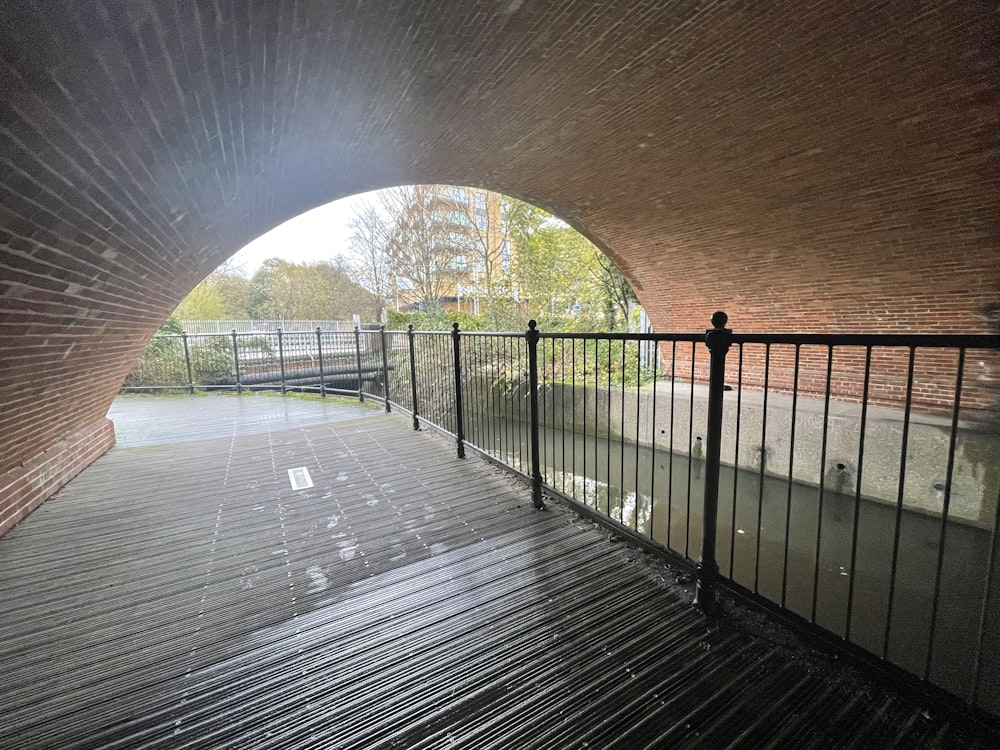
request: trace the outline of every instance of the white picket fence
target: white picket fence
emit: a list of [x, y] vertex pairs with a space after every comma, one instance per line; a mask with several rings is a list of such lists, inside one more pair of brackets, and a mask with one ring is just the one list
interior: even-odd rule
[[274, 332], [280, 329], [285, 332], [296, 332], [315, 331], [317, 327], [324, 331], [341, 331], [354, 330], [354, 321], [318, 320], [219, 320], [215, 321], [197, 320], [182, 320], [183, 331], [190, 334], [229, 333], [234, 330], [240, 333]]

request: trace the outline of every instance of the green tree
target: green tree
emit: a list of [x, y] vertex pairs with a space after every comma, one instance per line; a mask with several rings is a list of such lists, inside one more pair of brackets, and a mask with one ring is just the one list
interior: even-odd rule
[[346, 267], [342, 263], [325, 261], [299, 264], [276, 258], [272, 258], [265, 261], [251, 279], [250, 310], [254, 318], [288, 320], [329, 319], [348, 319], [353, 314], [371, 314], [371, 296], [352, 280]]
[[594, 278], [602, 301], [605, 314], [605, 324], [609, 330], [623, 329], [627, 328], [629, 315], [633, 307], [639, 301], [629, 283], [610, 259], [602, 253], [598, 253], [594, 264], [590, 267], [590, 271]]
[[222, 319], [240, 320], [251, 318], [250, 305], [252, 290], [250, 280], [240, 273], [230, 272], [217, 272], [213, 283], [222, 303]]
[[197, 285], [185, 298], [175, 310], [174, 315], [181, 320], [211, 320], [244, 319], [251, 317], [249, 308], [251, 291], [250, 281], [240, 273], [228, 270], [224, 268], [218, 269]]
[[184, 298], [175, 310], [174, 315], [181, 320], [218, 320], [223, 318], [223, 302], [211, 276], [209, 278], [201, 282]]

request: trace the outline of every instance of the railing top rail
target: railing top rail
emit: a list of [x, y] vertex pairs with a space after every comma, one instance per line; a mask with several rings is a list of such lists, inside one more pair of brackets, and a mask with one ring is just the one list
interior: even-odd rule
[[739, 344], [778, 344], [801, 345], [848, 346], [935, 348], [1000, 349], [1000, 335], [988, 334], [753, 334], [733, 333], [733, 342]]
[[[420, 330], [414, 329], [414, 334], [421, 335], [438, 335], [451, 336], [454, 332], [451, 330]], [[393, 334], [408, 335], [408, 330], [390, 330], [386, 329], [385, 334]], [[472, 332], [461, 331], [461, 335], [466, 335]]]
[[501, 331], [497, 332], [485, 331], [463, 331], [460, 332], [463, 336], [498, 337], [525, 337], [525, 331]]
[[[814, 333], [791, 334], [785, 333], [734, 333], [732, 339], [734, 344], [757, 344], [919, 348], [1000, 349], [1000, 334], [899, 334], [853, 333], [832, 334]], [[539, 332], [540, 338], [553, 339], [655, 342], [704, 342], [705, 333], [615, 333]], [[193, 338], [232, 337], [232, 331], [219, 332], [170, 334], [158, 333], [153, 337], [161, 339], [178, 338], [184, 335]], [[495, 332], [491, 331], [463, 331], [461, 336], [496, 337], [525, 337], [524, 331]], [[237, 336], [244, 338], [275, 337], [278, 331], [237, 332]], [[415, 331], [417, 335], [452, 336], [453, 330]], [[285, 335], [316, 336], [316, 329], [309, 331], [281, 331]], [[353, 335], [354, 330], [319, 330], [321, 334]], [[408, 335], [407, 330], [385, 330], [386, 334]], [[361, 333], [379, 334], [379, 330], [362, 330]]]
[[560, 339], [595, 340], [665, 342], [671, 341], [704, 342], [706, 333], [613, 333], [609, 332], [593, 333], [576, 333], [540, 332], [540, 338]]

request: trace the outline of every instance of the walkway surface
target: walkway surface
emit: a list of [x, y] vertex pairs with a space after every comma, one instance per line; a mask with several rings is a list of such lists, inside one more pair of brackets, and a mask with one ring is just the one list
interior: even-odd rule
[[[122, 397], [113, 408], [120, 444], [0, 541], [0, 707], [0, 748], [663, 748], [998, 747], [997, 734], [864, 678], [851, 668], [811, 653], [787, 636], [753, 634], [739, 618], [710, 624], [693, 608], [683, 575], [619, 542], [563, 507], [534, 511], [526, 488], [477, 459], [458, 460], [451, 442], [431, 432], [413, 432], [408, 419], [349, 404], [258, 396]], [[289, 471], [305, 467], [314, 486], [293, 491]]]

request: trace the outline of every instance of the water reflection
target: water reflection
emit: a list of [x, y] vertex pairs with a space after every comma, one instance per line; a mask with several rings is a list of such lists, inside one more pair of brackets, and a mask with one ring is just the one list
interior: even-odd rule
[[[779, 476], [723, 467], [720, 483], [718, 562], [722, 575], [834, 633], [921, 676], [932, 646], [929, 680], [963, 696], [969, 695], [983, 606], [985, 577], [991, 542], [988, 531], [956, 522], [945, 525], [937, 620], [933, 637], [930, 630], [942, 526], [940, 518], [907, 511], [899, 515], [898, 552], [894, 566], [892, 552], [897, 535], [896, 506], [842, 495], [835, 490], [853, 483], [832, 481], [821, 496], [818, 488], [790, 482]], [[540, 438], [544, 483], [688, 558], [696, 561], [701, 554], [703, 471], [702, 460], [598, 436], [544, 429]], [[987, 710], [1000, 711], [1000, 586], [995, 582], [986, 616], [979, 701]], [[524, 424], [508, 420], [492, 429], [480, 424], [468, 438], [527, 474], [528, 434]]]

